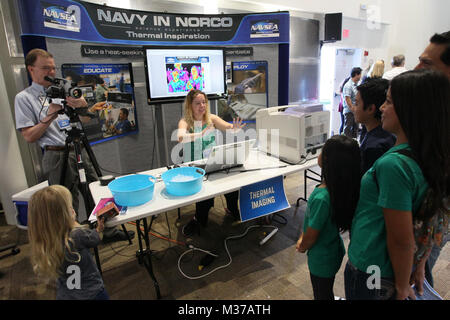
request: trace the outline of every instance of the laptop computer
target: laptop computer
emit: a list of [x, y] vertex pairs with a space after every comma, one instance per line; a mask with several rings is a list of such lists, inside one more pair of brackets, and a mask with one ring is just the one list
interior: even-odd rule
[[226, 144], [222, 145], [214, 146], [211, 150], [206, 161], [191, 163], [190, 166], [198, 167], [204, 169], [207, 174], [235, 167], [242, 166], [247, 159], [250, 151], [256, 141], [255, 139], [251, 139], [234, 143]]

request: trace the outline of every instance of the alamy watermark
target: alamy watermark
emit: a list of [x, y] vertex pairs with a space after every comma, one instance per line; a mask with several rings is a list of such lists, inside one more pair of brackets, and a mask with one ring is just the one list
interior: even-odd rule
[[367, 274], [371, 274], [368, 278], [366, 282], [367, 288], [370, 290], [376, 289], [380, 289], [381, 287], [381, 271], [379, 266], [377, 265], [371, 265], [367, 268], [366, 272]]
[[81, 270], [79, 266], [75, 265], [69, 265], [65, 273], [69, 275], [66, 281], [67, 288], [70, 290], [77, 289], [81, 289]]
[[[259, 129], [258, 132], [254, 128], [236, 130], [228, 129], [224, 133], [217, 129], [213, 129], [209, 132], [204, 134], [193, 141], [187, 142], [179, 142], [172, 148], [170, 156], [173, 163], [189, 162], [192, 159], [197, 159], [208, 158], [203, 147], [204, 141], [211, 139], [212, 134], [214, 137], [214, 143], [211, 145], [218, 145], [234, 143], [249, 140], [256, 139], [258, 145], [258, 149], [268, 151], [274, 158], [279, 158], [279, 150], [280, 142], [279, 129]], [[216, 154], [215, 161], [219, 164], [231, 164], [244, 158], [246, 151], [243, 146], [235, 149], [230, 150], [219, 149], [218, 152], [226, 152], [226, 154]], [[249, 157], [247, 163], [251, 165], [259, 164], [258, 157]], [[178, 131], [176, 128], [171, 135], [171, 141], [178, 141]], [[197, 131], [193, 131], [197, 133], [201, 133], [201, 126]], [[209, 148], [206, 152], [210, 151]]]

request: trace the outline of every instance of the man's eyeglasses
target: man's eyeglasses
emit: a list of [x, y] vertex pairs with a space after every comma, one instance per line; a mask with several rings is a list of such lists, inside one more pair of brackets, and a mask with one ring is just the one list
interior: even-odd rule
[[46, 66], [33, 66], [35, 67], [45, 71], [56, 71], [60, 69], [58, 67]]

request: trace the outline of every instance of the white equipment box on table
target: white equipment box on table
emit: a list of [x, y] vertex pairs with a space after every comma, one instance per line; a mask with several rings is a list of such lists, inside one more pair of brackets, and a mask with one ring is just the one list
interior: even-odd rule
[[282, 160], [292, 164], [296, 164], [318, 156], [329, 135], [330, 119], [330, 115], [329, 111], [323, 111], [322, 105], [297, 105], [289, 106], [284, 106], [272, 107], [258, 110], [256, 114], [256, 127], [258, 138], [258, 148], [262, 151], [277, 157]]

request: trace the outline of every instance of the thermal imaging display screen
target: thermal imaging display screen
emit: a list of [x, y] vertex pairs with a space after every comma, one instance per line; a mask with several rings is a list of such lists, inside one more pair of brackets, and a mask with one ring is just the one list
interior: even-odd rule
[[191, 48], [179, 47], [175, 48], [159, 47], [145, 47], [145, 62], [147, 82], [147, 87], [149, 103], [158, 103], [164, 100], [183, 100], [184, 98], [191, 89], [201, 90], [207, 94], [209, 98], [220, 97], [225, 94], [225, 74], [224, 51], [222, 48]]

